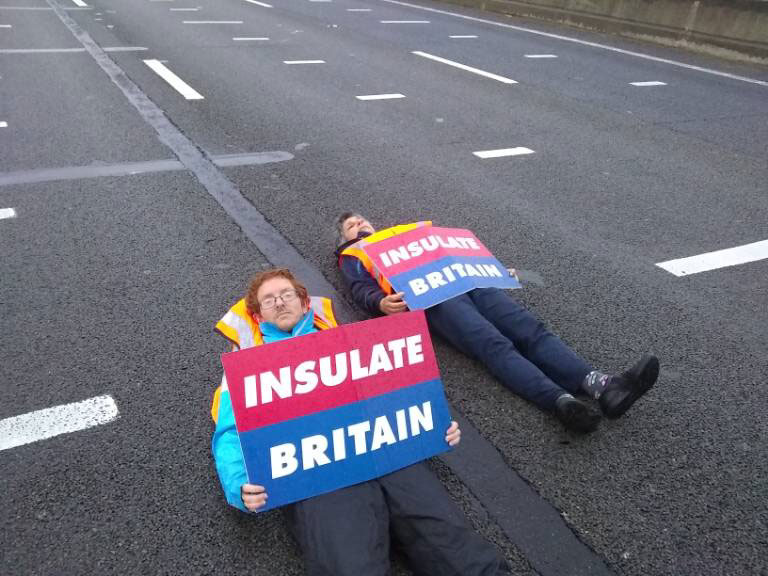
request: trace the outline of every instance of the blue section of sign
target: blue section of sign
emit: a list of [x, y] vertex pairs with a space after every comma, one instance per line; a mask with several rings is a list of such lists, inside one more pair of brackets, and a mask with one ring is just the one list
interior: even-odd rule
[[428, 308], [476, 288], [496, 287], [501, 288], [521, 288], [520, 283], [508, 273], [507, 269], [494, 257], [471, 257], [449, 256], [391, 277], [386, 278], [396, 291], [405, 293], [405, 300], [411, 310]]
[[[362, 401], [246, 432], [239, 435], [250, 483], [264, 485], [268, 495], [266, 510], [375, 478], [402, 468], [449, 449], [444, 437], [451, 420], [441, 380], [435, 379]], [[308, 448], [315, 442], [320, 442], [322, 456], [311, 458]], [[424, 422], [428, 409], [431, 413], [432, 428], [426, 431]], [[275, 475], [273, 479], [272, 452], [288, 456], [276, 458]], [[356, 437], [348, 427], [361, 424]], [[335, 434], [343, 440], [334, 442], [334, 430], [340, 430]], [[357, 455], [356, 444], [366, 449]], [[322, 443], [327, 443], [327, 449], [322, 450]], [[365, 423], [371, 428], [364, 432]]]

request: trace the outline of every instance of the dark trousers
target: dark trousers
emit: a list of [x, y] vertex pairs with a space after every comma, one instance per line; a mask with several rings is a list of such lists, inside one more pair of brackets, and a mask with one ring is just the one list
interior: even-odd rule
[[439, 481], [425, 463], [421, 462], [377, 479], [311, 498], [288, 506], [284, 509], [289, 528], [298, 542], [303, 554], [307, 575], [315, 576], [385, 576], [390, 574], [390, 534], [402, 549], [414, 574], [428, 576], [487, 576], [499, 574], [506, 564], [495, 548], [472, 530]]
[[592, 369], [585, 361], [546, 328], [543, 324], [500, 289], [476, 289], [426, 310], [426, 315], [430, 328], [460, 351], [484, 363], [491, 373], [513, 392], [547, 411], [554, 409], [555, 400], [565, 392], [578, 392], [584, 378]]

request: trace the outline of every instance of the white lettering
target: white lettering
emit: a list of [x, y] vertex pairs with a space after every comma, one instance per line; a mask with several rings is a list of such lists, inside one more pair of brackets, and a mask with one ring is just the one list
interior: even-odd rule
[[422, 338], [420, 334], [406, 337], [406, 345], [408, 361], [410, 365], [421, 363], [424, 359], [422, 348]]
[[423, 294], [429, 290], [429, 288], [424, 280], [420, 278], [416, 278], [409, 281], [409, 285], [413, 293], [417, 296]]
[[336, 374], [331, 373], [330, 357], [322, 357], [319, 362], [320, 372], [320, 379], [325, 386], [333, 387], [347, 379], [347, 358], [345, 353], [340, 353], [335, 355]]
[[333, 443], [334, 455], [334, 461], [342, 460], [346, 458], [346, 441], [343, 428], [341, 428], [332, 430]]
[[383, 263], [384, 263], [385, 267], [389, 267], [393, 264], [389, 258], [386, 253], [381, 253], [379, 256]]
[[354, 438], [355, 450], [355, 455], [360, 455], [367, 452], [365, 433], [370, 431], [370, 422], [366, 421], [348, 426], [347, 429], [349, 436]]
[[480, 274], [474, 266], [468, 263], [467, 263], [465, 264], [464, 264], [467, 276], [480, 276]]
[[373, 346], [371, 354], [371, 359], [368, 376], [373, 376], [380, 371], [391, 371], [393, 368], [384, 344], [379, 343]]
[[393, 353], [394, 359], [394, 368], [398, 369], [403, 367], [403, 350], [406, 345], [405, 337], [400, 339], [393, 340], [388, 343], [388, 349]]
[[447, 284], [443, 278], [443, 275], [439, 272], [431, 272], [426, 275], [426, 279], [432, 289], [435, 289], [439, 287]]
[[496, 265], [491, 265], [483, 264], [482, 266], [487, 274], [489, 276], [502, 277], [502, 273], [498, 268]]
[[249, 375], [244, 378], [245, 398], [245, 402], [246, 408], [257, 406], [257, 392], [256, 375]]
[[295, 456], [296, 454], [296, 446], [291, 443], [287, 443], [271, 447], [270, 451], [272, 479], [274, 479], [289, 475], [295, 472], [298, 467], [298, 461]]
[[356, 380], [364, 378], [368, 376], [368, 368], [361, 365], [360, 355], [360, 351], [356, 349], [349, 352], [351, 369], [351, 379]]
[[272, 402], [272, 394], [273, 389], [281, 399], [291, 396], [291, 371], [290, 366], [286, 366], [279, 369], [280, 376], [279, 381], [271, 371], [261, 373], [259, 378], [260, 383], [261, 401], [263, 405]]
[[425, 251], [419, 245], [419, 241], [414, 241], [407, 244], [407, 249], [411, 256], [415, 258], [421, 255]]
[[431, 407], [431, 402], [427, 401], [422, 404], [422, 408], [420, 411], [418, 406], [412, 406], [408, 409], [411, 428], [411, 436], [415, 436], [419, 434], [422, 428], [425, 431], [429, 431], [433, 429], [433, 423]]
[[370, 450], [374, 451], [380, 448], [384, 444], [390, 445], [397, 442], [388, 420], [386, 416], [380, 416], [375, 418]]
[[304, 471], [312, 468], [316, 465], [321, 466], [332, 462], [325, 453], [328, 447], [328, 441], [326, 437], [322, 435], [316, 435], [308, 437], [302, 438], [301, 442], [302, 456], [302, 467]]
[[314, 390], [318, 383], [318, 378], [314, 371], [316, 362], [311, 360], [303, 362], [296, 367], [294, 375], [295, 380], [299, 383], [294, 388], [294, 394], [303, 394], [308, 393]]
[[395, 414], [396, 418], [398, 433], [398, 440], [402, 441], [408, 438], [408, 432], [407, 427], [405, 410], [397, 410]]
[[386, 252], [394, 265], [402, 261], [407, 261], [410, 257], [407, 250], [404, 246], [400, 246], [395, 249], [391, 249]]
[[436, 250], [439, 246], [438, 239], [434, 236], [430, 236], [421, 239], [420, 242], [423, 247], [426, 251], [432, 251]]

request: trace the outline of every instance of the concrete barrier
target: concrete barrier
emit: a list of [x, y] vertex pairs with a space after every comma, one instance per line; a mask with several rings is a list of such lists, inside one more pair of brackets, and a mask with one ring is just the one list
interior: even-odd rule
[[685, 47], [725, 57], [768, 64], [768, 0], [442, 0], [448, 2], [504, 14], [538, 18], [665, 44]]

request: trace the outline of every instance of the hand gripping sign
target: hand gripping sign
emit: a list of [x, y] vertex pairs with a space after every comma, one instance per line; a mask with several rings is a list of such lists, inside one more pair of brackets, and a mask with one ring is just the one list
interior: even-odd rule
[[521, 288], [520, 284], [477, 238], [471, 231], [464, 229], [421, 227], [377, 241], [365, 240], [359, 245], [371, 259], [377, 271], [386, 278], [396, 292], [405, 292], [405, 299], [410, 309], [425, 309], [475, 288], [493, 287], [504, 288]]
[[444, 435], [450, 424], [450, 416], [423, 312], [411, 312], [393, 317], [379, 318], [222, 355], [237, 428], [250, 483], [264, 485], [269, 496], [266, 510], [384, 475], [449, 449]]

